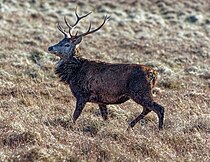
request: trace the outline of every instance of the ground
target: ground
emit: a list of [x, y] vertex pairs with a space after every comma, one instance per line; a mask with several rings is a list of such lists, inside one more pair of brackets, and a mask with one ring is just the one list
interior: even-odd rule
[[[210, 53], [210, 2], [206, 0], [165, 0], [161, 1], [155, 0], [147, 1], [143, 0], [97, 1], [92, 0], [80, 1], [71, 1], [63, 0], [59, 1], [33, 0], [27, 1], [1, 0], [0, 5], [0, 130], [0, 161], [124, 161], [210, 161]], [[103, 16], [110, 14], [111, 18], [100, 31], [84, 38], [80, 46], [80, 55], [85, 58], [113, 63], [137, 63], [151, 66], [159, 71], [159, 79], [157, 87], [154, 91], [154, 97], [156, 101], [165, 107], [164, 130], [158, 131], [157, 117], [155, 113], [151, 113], [128, 133], [126, 130], [129, 122], [133, 119], [142, 111], [142, 107], [131, 100], [122, 105], [109, 105], [109, 122], [103, 122], [97, 105], [88, 103], [77, 122], [73, 124], [71, 119], [75, 106], [75, 99], [67, 85], [60, 82], [58, 77], [54, 73], [54, 68], [58, 58], [48, 53], [47, 48], [62, 39], [62, 35], [56, 28], [57, 21], [66, 29], [63, 19], [65, 15], [70, 23], [75, 22], [74, 10], [77, 5], [80, 16], [92, 10], [93, 13], [80, 23], [78, 29], [80, 33], [86, 31], [91, 20], [93, 27], [97, 27], [103, 20]]]

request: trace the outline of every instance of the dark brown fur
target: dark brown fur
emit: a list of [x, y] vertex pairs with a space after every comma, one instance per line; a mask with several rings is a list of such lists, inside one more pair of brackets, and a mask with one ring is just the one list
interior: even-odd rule
[[74, 123], [81, 113], [86, 103], [89, 102], [98, 103], [103, 118], [107, 120], [107, 109], [106, 105], [111, 104], [119, 104], [124, 102], [131, 98], [132, 99], [139, 104], [143, 106], [143, 112], [134, 120], [130, 123], [130, 127], [132, 127], [141, 119], [147, 114], [151, 111], [156, 112], [159, 118], [159, 128], [162, 128], [164, 112], [164, 108], [155, 102], [153, 101], [152, 92], [152, 88], [154, 87], [157, 80], [157, 71], [149, 67], [144, 65], [130, 64], [113, 64], [101, 62], [89, 61], [89, 60], [77, 57], [75, 56], [67, 61], [61, 60], [56, 68], [56, 72], [62, 80], [69, 85], [73, 94], [77, 98], [76, 109], [73, 115]]

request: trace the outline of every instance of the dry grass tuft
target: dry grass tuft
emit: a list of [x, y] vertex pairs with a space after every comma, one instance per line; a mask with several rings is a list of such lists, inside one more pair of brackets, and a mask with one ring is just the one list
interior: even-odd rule
[[158, 85], [161, 87], [171, 89], [178, 89], [182, 88], [182, 83], [178, 80], [174, 78], [169, 79], [167, 78], [166, 78], [160, 82], [159, 83]]
[[16, 133], [12, 132], [14, 133], [6, 134], [4, 139], [2, 141], [3, 145], [12, 148], [20, 147], [21, 145], [23, 146], [27, 144], [33, 145], [36, 144], [37, 140], [35, 135], [34, 133], [26, 132], [20, 133]]
[[60, 118], [53, 119], [49, 119], [46, 121], [44, 121], [44, 124], [47, 126], [51, 126], [55, 127], [59, 126], [63, 127], [63, 128], [68, 130], [69, 129], [73, 129], [73, 127], [70, 120], [69, 119], [65, 119], [58, 117]]

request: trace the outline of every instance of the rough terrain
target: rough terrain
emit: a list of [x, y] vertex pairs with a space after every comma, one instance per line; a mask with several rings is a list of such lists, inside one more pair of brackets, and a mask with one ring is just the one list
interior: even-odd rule
[[[28, 1], [0, 0], [0, 7], [0, 145], [0, 161], [124, 161], [210, 161], [210, 52], [210, 2], [206, 0], [165, 0], [161, 1], [155, 0], [146, 1], [142, 0], [96, 1], [92, 0], [86, 1], [73, 1], [63, 0], [59, 1], [33, 0]], [[151, 113], [140, 123], [135, 126], [130, 132], [125, 131], [129, 122], [133, 119], [142, 111], [142, 107], [130, 100], [122, 105], [109, 105], [109, 122], [105, 123], [101, 118], [99, 110], [95, 104], [87, 104], [82, 114], [74, 126], [70, 119], [75, 107], [75, 99], [67, 86], [60, 82], [54, 72], [54, 68], [58, 58], [48, 53], [47, 48], [62, 39], [62, 35], [55, 26], [58, 21], [65, 27], [63, 17], [67, 16], [68, 20], [73, 23], [75, 19], [74, 10], [77, 5], [80, 14], [84, 14], [90, 11], [94, 12], [79, 24], [78, 30], [82, 32], [87, 30], [90, 20], [94, 27], [101, 23], [104, 15], [111, 15], [111, 18], [100, 31], [84, 38], [80, 46], [80, 55], [85, 58], [115, 63], [136, 63], [150, 65], [159, 71], [159, 81], [154, 93], [156, 101], [165, 107], [164, 129], [160, 132], [157, 127], [157, 118], [155, 113]]]

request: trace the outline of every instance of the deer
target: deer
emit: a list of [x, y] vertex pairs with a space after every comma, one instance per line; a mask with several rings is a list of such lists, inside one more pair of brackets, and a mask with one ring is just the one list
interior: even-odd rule
[[111, 104], [120, 104], [125, 102], [130, 99], [131, 99], [143, 107], [143, 111], [133, 120], [129, 124], [127, 130], [132, 128], [149, 113], [152, 111], [156, 113], [158, 118], [158, 128], [163, 129], [164, 107], [154, 101], [152, 91], [157, 82], [158, 71], [148, 66], [140, 64], [109, 63], [86, 59], [78, 56], [78, 46], [84, 37], [88, 35], [96, 32], [101, 29], [110, 18], [110, 16], [105, 16], [101, 25], [94, 29], [91, 29], [91, 22], [88, 29], [85, 33], [78, 34], [78, 30], [74, 35], [73, 31], [80, 21], [92, 13], [90, 12], [82, 16], [79, 16], [76, 8], [75, 12], [76, 18], [76, 22], [72, 25], [69, 24], [65, 16], [64, 17], [64, 21], [68, 28], [68, 34], [58, 22], [57, 26], [58, 30], [64, 35], [64, 38], [56, 44], [48, 48], [48, 51], [52, 54], [58, 56], [60, 59], [55, 68], [55, 73], [59, 76], [60, 80], [69, 86], [73, 95], [76, 99], [76, 107], [73, 113], [73, 123], [75, 123], [85, 106], [87, 102], [98, 104], [101, 115], [104, 121], [108, 120], [108, 111], [107, 106]]

